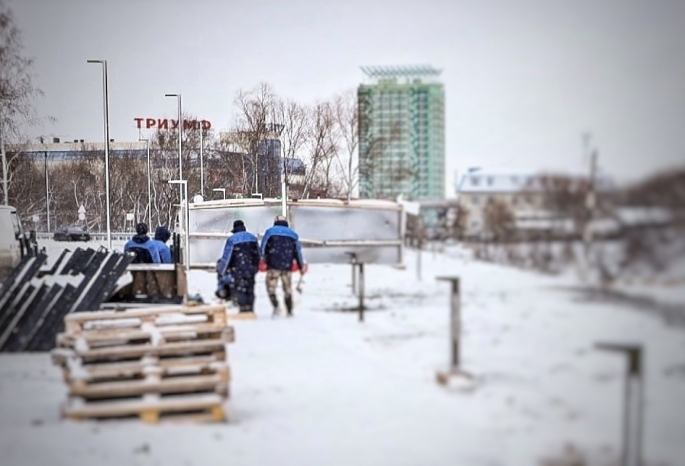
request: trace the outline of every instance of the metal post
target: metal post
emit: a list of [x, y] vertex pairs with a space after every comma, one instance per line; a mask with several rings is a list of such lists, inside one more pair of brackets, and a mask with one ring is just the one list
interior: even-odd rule
[[461, 372], [459, 368], [460, 364], [460, 334], [461, 328], [460, 305], [460, 277], [437, 277], [438, 280], [443, 281], [447, 281], [451, 283], [450, 312], [450, 352], [451, 370], [454, 372], [458, 371]]
[[364, 266], [363, 262], [358, 263], [359, 271], [359, 321], [364, 323]]
[[179, 160], [179, 180], [183, 180], [182, 169], [182, 134], [183, 130], [182, 111], [182, 105], [181, 94], [177, 94], [178, 104], [178, 138]]
[[3, 178], [3, 184], [4, 204], [9, 206], [8, 197], [8, 167], [7, 165], [5, 148], [3, 130], [2, 126], [2, 122], [0, 120], [0, 153], [2, 158]]
[[110, 251], [112, 248], [111, 226], [110, 209], [110, 185], [109, 162], [109, 144], [110, 140], [109, 133], [108, 110], [108, 88], [107, 65], [107, 60], [88, 60], [87, 63], [100, 63], [103, 67], [103, 94], [104, 122], [105, 144], [104, 143], [105, 160], [106, 208], [107, 247]]
[[185, 244], [185, 268], [186, 272], [189, 271], [189, 218], [189, 210], [188, 187], [187, 180], [184, 180], [183, 187], [185, 191]]
[[350, 258], [350, 263], [352, 267], [352, 275], [351, 284], [352, 294], [355, 295], [357, 294], [357, 267], [356, 269], [357, 259], [356, 252], [345, 252]]
[[45, 169], [45, 178], [46, 200], [46, 212], [47, 228], [47, 232], [50, 232], [50, 221], [49, 198], [49, 181], [47, 161], [47, 151], [44, 151]]
[[458, 369], [460, 362], [459, 340], [461, 327], [460, 322], [460, 283], [458, 277], [452, 281], [451, 308], [451, 354], [452, 356], [451, 361], [453, 369]]
[[287, 218], [287, 187], [285, 175], [283, 175], [282, 178], [281, 188], [282, 208], [282, 215]]
[[187, 180], [168, 180], [169, 184], [181, 184], [181, 189], [185, 196], [185, 203], [182, 202], [179, 216], [181, 221], [180, 222], [184, 231], [184, 237], [185, 241], [184, 254], [185, 270], [188, 272], [189, 268], [189, 204], [187, 194], [188, 193]]
[[152, 207], [151, 198], [151, 172], [150, 157], [150, 153], [149, 138], [143, 139], [139, 138], [140, 141], [146, 141], [147, 161], [147, 167], [148, 189], [148, 225], [151, 230], [152, 228], [151, 211]]
[[638, 345], [603, 343], [597, 343], [596, 348], [604, 350], [622, 352], [628, 357], [628, 368], [626, 375], [624, 390], [624, 398], [621, 466], [642, 466], [643, 417], [643, 399], [644, 391], [642, 370], [643, 366], [642, 355], [642, 347]]
[[[178, 146], [179, 168], [179, 180], [183, 180], [182, 171], [182, 133], [183, 129], [182, 112], [182, 103], [181, 94], [165, 94], [165, 97], [177, 97], [178, 117], [178, 122], [177, 126], [178, 132]], [[183, 187], [179, 186], [180, 205], [182, 205], [183, 191]]]
[[204, 179], [203, 156], [203, 132], [202, 121], [200, 121], [200, 164], [201, 190], [201, 194], [204, 200]]

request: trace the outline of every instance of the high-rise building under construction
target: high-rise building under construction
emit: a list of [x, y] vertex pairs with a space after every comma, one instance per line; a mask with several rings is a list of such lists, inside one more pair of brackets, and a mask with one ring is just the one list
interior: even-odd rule
[[429, 66], [393, 66], [389, 67], [361, 67], [371, 82], [358, 87], [359, 123], [359, 180], [360, 198], [394, 198], [401, 194], [407, 199], [443, 199], [445, 194], [444, 87], [437, 79], [441, 71]]

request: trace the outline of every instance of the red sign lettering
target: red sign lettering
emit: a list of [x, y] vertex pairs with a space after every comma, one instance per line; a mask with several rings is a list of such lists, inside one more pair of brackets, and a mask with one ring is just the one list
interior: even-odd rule
[[[159, 130], [177, 130], [179, 125], [177, 120], [174, 119], [148, 118], [137, 117], [133, 119], [137, 129], [142, 129], [143, 125], [143, 121], [146, 129], [155, 128]], [[193, 130], [195, 131], [201, 128], [206, 131], [211, 129], [212, 125], [210, 121], [206, 120], [183, 120], [183, 131]]]

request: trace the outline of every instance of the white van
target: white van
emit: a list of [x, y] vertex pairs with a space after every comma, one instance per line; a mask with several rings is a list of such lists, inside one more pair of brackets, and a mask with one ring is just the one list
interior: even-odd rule
[[13, 268], [20, 262], [22, 255], [22, 249], [25, 241], [25, 237], [23, 229], [15, 208], [10, 206], [0, 205], [0, 281], [4, 280]]

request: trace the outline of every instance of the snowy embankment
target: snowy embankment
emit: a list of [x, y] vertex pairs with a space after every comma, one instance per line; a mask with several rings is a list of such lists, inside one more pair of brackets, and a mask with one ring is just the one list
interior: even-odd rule
[[[587, 453], [587, 464], [603, 464], [617, 456], [620, 446], [624, 359], [593, 349], [597, 341], [638, 341], [646, 346], [645, 456], [651, 464], [683, 464], [685, 421], [685, 328], [667, 326], [658, 314], [640, 311], [621, 302], [599, 301], [573, 290], [571, 278], [554, 278], [471, 260], [464, 254], [422, 254], [422, 280], [417, 280], [414, 252], [407, 251], [405, 271], [382, 266], [366, 266], [367, 321], [359, 324], [356, 314], [338, 310], [356, 304], [349, 287], [350, 266], [311, 265], [294, 319], [271, 319], [262, 273], [257, 279], [257, 321], [235, 321], [236, 342], [228, 346], [232, 371], [231, 396], [226, 408], [231, 421], [220, 425], [143, 425], [137, 421], [79, 422], [60, 420], [58, 410], [67, 390], [46, 354], [0, 355], [0, 455], [2, 465], [65, 465], [120, 464], [203, 465], [215, 464], [254, 465], [535, 465], [543, 458], [558, 456], [568, 442]], [[462, 281], [463, 367], [476, 376], [476, 384], [439, 386], [434, 375], [448, 364], [449, 285], [435, 280], [436, 275], [459, 275]], [[213, 298], [214, 274], [193, 270], [189, 278], [190, 292]]]

